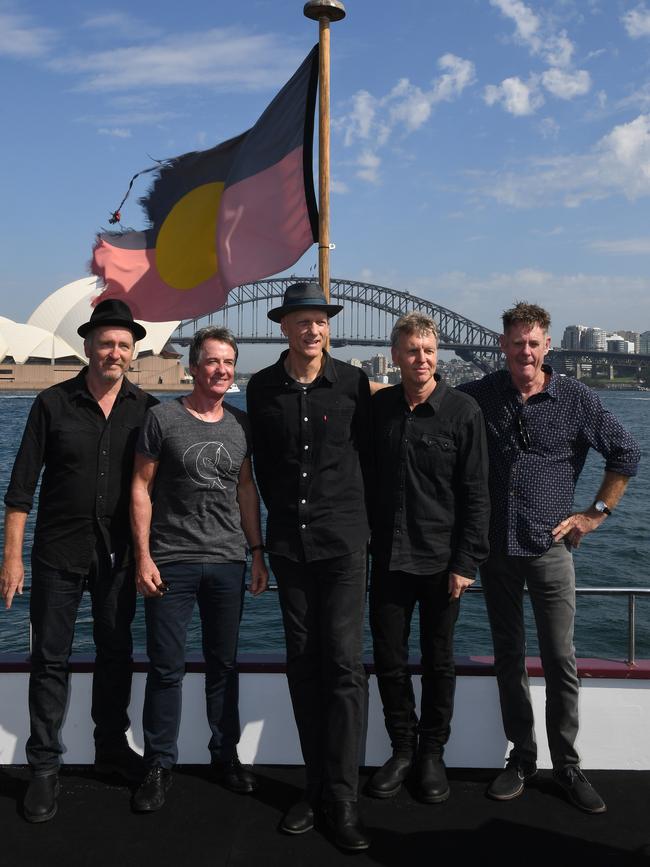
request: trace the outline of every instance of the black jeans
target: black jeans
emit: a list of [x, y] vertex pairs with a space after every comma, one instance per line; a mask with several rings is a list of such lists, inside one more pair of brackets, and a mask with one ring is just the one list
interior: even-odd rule
[[60, 733], [68, 697], [69, 663], [78, 608], [85, 586], [91, 594], [96, 659], [92, 690], [92, 716], [96, 749], [110, 749], [123, 743], [130, 723], [128, 715], [132, 676], [132, 648], [131, 625], [135, 612], [135, 582], [132, 568], [115, 570], [102, 546], [98, 545], [89, 572], [86, 576], [51, 568], [32, 557], [32, 584], [30, 602], [32, 633], [31, 670], [29, 684], [29, 705], [31, 732], [26, 747], [27, 759], [35, 775], [43, 775], [58, 770], [61, 755]]
[[367, 680], [361, 657], [366, 581], [366, 548], [338, 557], [306, 563], [295, 562], [276, 555], [270, 555], [270, 565], [278, 584], [287, 648], [287, 677], [306, 770], [308, 799], [312, 801], [356, 800], [358, 789], [358, 765], [367, 696]]
[[[449, 601], [448, 572], [424, 576], [397, 571], [389, 571], [373, 563], [370, 593], [370, 622], [373, 638], [374, 658], [379, 689], [384, 711], [385, 722], [393, 751], [412, 754], [418, 745], [420, 752], [441, 755], [449, 737], [455, 690], [455, 665], [453, 649], [453, 633], [459, 610], [459, 600]], [[421, 661], [423, 666], [421, 708], [419, 725], [411, 679], [408, 668], [410, 625], [416, 601], [419, 605]]]
[[144, 756], [146, 765], [171, 769], [177, 761], [177, 741], [181, 717], [182, 683], [185, 672], [185, 649], [187, 629], [197, 600], [201, 618], [203, 653], [206, 665], [205, 686], [207, 718], [212, 733], [208, 748], [213, 762], [228, 761], [236, 756], [236, 747], [240, 737], [240, 723], [238, 707], [238, 674], [236, 664], [237, 649], [244, 594], [244, 564], [235, 562], [217, 563], [196, 563], [178, 562], [160, 565], [160, 575], [170, 586], [164, 596], [145, 598], [147, 649], [150, 665], [146, 683], [143, 717], [145, 747]]
[[573, 641], [575, 610], [575, 575], [571, 551], [564, 542], [554, 543], [545, 554], [537, 557], [517, 557], [495, 552], [479, 569], [494, 643], [495, 665], [505, 734], [514, 745], [510, 757], [523, 762], [535, 763], [537, 756], [533, 712], [526, 667], [526, 641], [523, 607], [524, 584], [528, 587], [536, 623], [540, 652], [546, 685], [546, 727], [552, 762], [555, 769], [580, 763], [575, 744], [579, 726], [579, 686]]

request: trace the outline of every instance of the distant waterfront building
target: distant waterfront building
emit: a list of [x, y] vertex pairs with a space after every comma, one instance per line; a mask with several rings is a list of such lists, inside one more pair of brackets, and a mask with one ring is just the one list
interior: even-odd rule
[[362, 361], [358, 359], [354, 358], [350, 358], [347, 363], [351, 365], [351, 366], [359, 368], [362, 368]]
[[640, 349], [640, 333], [630, 330], [619, 329], [617, 333], [623, 338], [631, 344], [632, 348], [627, 350], [630, 353], [639, 353]]
[[561, 342], [561, 348], [568, 350], [577, 350], [584, 347], [583, 343], [585, 334], [588, 330], [587, 326], [579, 325], [568, 325], [565, 329]]
[[639, 353], [644, 354], [650, 354], [650, 331], [643, 331], [639, 336]]
[[607, 336], [606, 346], [608, 352], [621, 353], [627, 353], [628, 342], [619, 334], [612, 334]]
[[388, 365], [386, 357], [380, 353], [371, 358], [372, 370], [374, 376], [383, 376], [386, 374]]
[[607, 347], [607, 334], [605, 330], [597, 327], [590, 327], [585, 330], [583, 348], [587, 350], [602, 351], [606, 351]]

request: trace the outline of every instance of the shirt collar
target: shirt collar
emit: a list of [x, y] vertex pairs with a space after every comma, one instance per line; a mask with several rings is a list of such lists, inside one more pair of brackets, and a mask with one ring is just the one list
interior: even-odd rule
[[[438, 412], [445, 393], [448, 387], [442, 379], [440, 374], [436, 372], [434, 378], [436, 382], [436, 386], [425, 401], [421, 404], [418, 404], [414, 409], [427, 403], [434, 412]], [[399, 392], [402, 402], [408, 407], [406, 397], [402, 383], [400, 381], [399, 388]]]
[[[72, 381], [72, 387], [70, 393], [72, 397], [82, 397], [97, 402], [87, 387], [87, 379], [88, 367], [86, 364]], [[136, 398], [137, 393], [137, 388], [123, 375], [118, 396], [119, 398], [128, 397]]]
[[[289, 352], [288, 348], [282, 352], [278, 360], [271, 368], [271, 385], [285, 385], [288, 381], [293, 382], [287, 373], [284, 364]], [[325, 379], [334, 384], [338, 379], [333, 359], [327, 351], [323, 350], [324, 360], [322, 371], [313, 383], [309, 383], [312, 385], [320, 379]]]
[[[541, 370], [550, 375], [550, 379], [547, 387], [537, 394], [541, 396], [546, 395], [555, 400], [558, 398], [558, 384], [560, 379], [559, 374], [557, 374], [549, 364], [543, 362]], [[503, 374], [499, 382], [499, 386], [503, 392], [519, 396], [519, 391], [514, 385], [509, 371], [507, 369], [500, 372]], [[537, 398], [537, 395], [532, 396]]]

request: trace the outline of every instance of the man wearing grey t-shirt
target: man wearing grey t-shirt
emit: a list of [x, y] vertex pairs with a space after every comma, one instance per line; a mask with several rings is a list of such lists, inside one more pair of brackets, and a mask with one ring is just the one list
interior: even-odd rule
[[147, 645], [150, 667], [147, 678], [143, 716], [147, 776], [132, 799], [135, 812], [160, 810], [172, 780], [171, 771], [177, 759], [177, 737], [180, 720], [182, 683], [185, 667], [185, 638], [196, 601], [201, 613], [203, 651], [206, 664], [206, 707], [212, 735], [209, 744], [215, 780], [236, 793], [247, 794], [256, 789], [255, 778], [239, 761], [236, 750], [240, 735], [236, 654], [243, 599], [247, 541], [253, 556], [250, 591], [254, 596], [264, 591], [268, 582], [260, 530], [259, 499], [251, 471], [249, 426], [246, 414], [222, 400], [233, 381], [238, 346], [228, 329], [208, 327], [197, 332], [190, 348], [189, 365], [195, 383], [190, 395], [161, 404], [146, 416], [136, 451], [131, 508], [136, 561], [136, 585], [145, 598]]

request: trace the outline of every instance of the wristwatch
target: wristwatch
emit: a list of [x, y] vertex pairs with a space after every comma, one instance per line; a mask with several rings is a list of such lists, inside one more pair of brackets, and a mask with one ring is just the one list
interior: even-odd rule
[[607, 516], [611, 516], [612, 512], [611, 511], [603, 500], [597, 500], [593, 505], [596, 511]]

